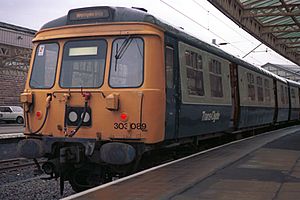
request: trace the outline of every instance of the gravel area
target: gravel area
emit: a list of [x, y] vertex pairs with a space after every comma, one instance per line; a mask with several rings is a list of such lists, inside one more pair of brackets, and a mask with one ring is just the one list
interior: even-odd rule
[[60, 195], [59, 183], [59, 179], [46, 180], [40, 179], [47, 177], [47, 175], [35, 176], [33, 172], [34, 168], [23, 168], [25, 169], [16, 170], [8, 172], [2, 173], [0, 175], [0, 200], [14, 200], [18, 199], [23, 200], [30, 200], [34, 199], [47, 200], [54, 200], [63, 198], [75, 193], [68, 182], [65, 182], [65, 187], [63, 196]]

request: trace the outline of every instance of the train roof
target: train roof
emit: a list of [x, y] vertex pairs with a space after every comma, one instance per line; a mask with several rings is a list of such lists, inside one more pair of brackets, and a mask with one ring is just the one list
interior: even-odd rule
[[295, 87], [296, 87], [300, 88], [300, 83], [292, 80], [287, 79], [287, 82], [291, 85]]
[[228, 60], [246, 68], [276, 79], [286, 83], [286, 79], [278, 76], [260, 67], [257, 67], [237, 58], [232, 55], [193, 36], [187, 33], [148, 13], [145, 9], [138, 8], [114, 7], [103, 6], [99, 7], [91, 7], [75, 9], [69, 11], [68, 15], [59, 18], [49, 22], [42, 26], [41, 30], [52, 28], [60, 27], [69, 25], [84, 24], [106, 23], [111, 22], [144, 22], [153, 24], [163, 29], [166, 33], [178, 38], [178, 39], [190, 44]]

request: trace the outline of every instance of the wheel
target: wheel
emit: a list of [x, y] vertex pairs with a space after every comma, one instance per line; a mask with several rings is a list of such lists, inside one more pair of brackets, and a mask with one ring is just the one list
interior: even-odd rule
[[23, 124], [24, 122], [24, 121], [23, 117], [19, 117], [21, 116], [17, 117], [16, 122], [19, 124]]
[[74, 169], [69, 178], [69, 182], [72, 188], [75, 192], [80, 192], [91, 188], [102, 184], [108, 181], [104, 181], [104, 179], [101, 172], [101, 168], [100, 170], [99, 167], [95, 167], [95, 165], [86, 165], [77, 169]]

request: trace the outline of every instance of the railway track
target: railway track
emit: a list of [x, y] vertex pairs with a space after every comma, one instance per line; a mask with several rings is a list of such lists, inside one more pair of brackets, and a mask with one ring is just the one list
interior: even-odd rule
[[[20, 158], [16, 158], [14, 159], [0, 160], [0, 173], [8, 171], [11, 171], [16, 170], [22, 168], [32, 167], [36, 166], [35, 162], [31, 159]], [[37, 163], [41, 164], [45, 162], [47, 160], [43, 159], [42, 159], [37, 161], [39, 162]]]

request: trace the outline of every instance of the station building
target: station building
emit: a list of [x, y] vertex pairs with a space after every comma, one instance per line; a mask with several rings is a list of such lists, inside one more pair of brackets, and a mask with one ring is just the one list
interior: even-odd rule
[[37, 31], [26, 28], [9, 24], [0, 21], [0, 105], [20, 105], [19, 95], [23, 92], [29, 66], [29, 63], [32, 50], [32, 40], [36, 32]]

